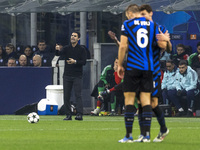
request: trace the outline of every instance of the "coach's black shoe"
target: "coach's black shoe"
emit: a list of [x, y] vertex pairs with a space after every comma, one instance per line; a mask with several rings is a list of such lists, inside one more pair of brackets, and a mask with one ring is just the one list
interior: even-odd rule
[[69, 120], [73, 120], [72, 119], [71, 115], [67, 115], [66, 118], [62, 119], [67, 121]]
[[77, 114], [75, 118], [75, 120], [77, 120], [82, 121], [83, 119], [81, 114]]
[[183, 111], [178, 111], [178, 114], [177, 112], [175, 116], [177, 117], [181, 117], [185, 115], [185, 112]]

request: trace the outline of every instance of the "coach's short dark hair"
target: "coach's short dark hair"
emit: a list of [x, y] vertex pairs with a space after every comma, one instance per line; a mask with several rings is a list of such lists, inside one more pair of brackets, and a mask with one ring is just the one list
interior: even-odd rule
[[76, 33], [78, 36], [79, 39], [81, 35], [80, 32], [76, 31], [71, 32], [74, 33]]
[[140, 8], [140, 11], [142, 11], [146, 10], [148, 13], [153, 12], [153, 11], [150, 5], [146, 4], [142, 5], [138, 8]]
[[134, 13], [136, 13], [140, 12], [140, 9], [138, 5], [136, 4], [132, 4], [130, 5], [126, 8], [126, 12], [130, 11]]
[[188, 65], [188, 61], [186, 60], [180, 60], [179, 65], [186, 65], [187, 66]]

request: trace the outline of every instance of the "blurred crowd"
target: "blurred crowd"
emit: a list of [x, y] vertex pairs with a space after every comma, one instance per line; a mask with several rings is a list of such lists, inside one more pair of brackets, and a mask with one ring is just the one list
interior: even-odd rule
[[46, 66], [51, 66], [51, 62], [55, 54], [54, 49], [53, 50], [47, 45], [45, 40], [39, 40], [37, 46], [16, 46], [16, 48], [13, 44], [9, 43], [4, 47], [0, 45], [0, 66], [6, 66], [10, 67], [19, 66], [25, 67], [26, 66], [33, 66], [37, 67]]

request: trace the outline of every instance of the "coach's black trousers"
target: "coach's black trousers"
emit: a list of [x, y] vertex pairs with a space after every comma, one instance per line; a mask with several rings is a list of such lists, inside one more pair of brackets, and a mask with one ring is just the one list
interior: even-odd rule
[[81, 91], [82, 91], [82, 76], [78, 77], [64, 76], [63, 78], [63, 82], [64, 98], [64, 104], [66, 108], [66, 115], [71, 115], [71, 105], [70, 100], [72, 87], [74, 90], [74, 91], [76, 102], [76, 107], [77, 113], [81, 114], [82, 116], [83, 112], [83, 107]]

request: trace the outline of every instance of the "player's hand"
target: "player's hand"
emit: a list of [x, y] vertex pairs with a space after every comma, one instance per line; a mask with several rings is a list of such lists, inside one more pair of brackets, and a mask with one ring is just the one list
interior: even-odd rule
[[124, 77], [124, 68], [123, 67], [118, 65], [118, 68], [117, 73], [119, 77], [123, 79]]
[[157, 37], [158, 41], [170, 41], [170, 37], [169, 36], [164, 34], [161, 32], [158, 34], [156, 34], [156, 39]]
[[169, 37], [170, 40], [170, 33], [169, 35], [168, 30], [165, 30], [167, 31], [163, 34], [168, 37]]
[[75, 64], [76, 62], [77, 61], [72, 58], [68, 58], [70, 59], [66, 61], [68, 62], [66, 63], [71, 64]]

